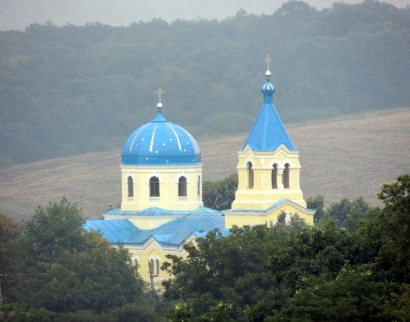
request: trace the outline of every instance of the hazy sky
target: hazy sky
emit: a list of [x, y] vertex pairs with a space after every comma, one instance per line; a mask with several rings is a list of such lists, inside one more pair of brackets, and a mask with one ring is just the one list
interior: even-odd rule
[[[23, 29], [31, 23], [42, 23], [50, 21], [59, 26], [69, 23], [76, 25], [83, 25], [88, 22], [98, 22], [116, 26], [121, 25], [128, 26], [131, 22], [148, 21], [154, 18], [161, 18], [168, 21], [179, 19], [190, 19], [203, 18], [220, 20], [234, 15], [241, 7], [249, 13], [261, 14], [259, 13], [271, 14], [286, 1], [282, 0], [0, 0], [0, 30]], [[309, 4], [319, 9], [330, 7], [334, 0], [304, 0]], [[404, 7], [410, 4], [410, 0], [387, 0], [386, 2], [393, 4], [398, 7]], [[345, 3], [358, 3], [362, 0], [346, 0]]]

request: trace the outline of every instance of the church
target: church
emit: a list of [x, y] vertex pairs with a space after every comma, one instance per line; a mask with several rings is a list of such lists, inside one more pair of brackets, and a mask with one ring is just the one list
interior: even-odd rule
[[183, 128], [167, 120], [163, 114], [161, 96], [164, 92], [160, 88], [157, 92], [159, 99], [156, 116], [152, 121], [139, 127], [129, 137], [122, 148], [121, 179], [122, 201], [120, 207], [103, 213], [104, 220], [87, 220], [85, 226], [86, 230], [97, 230], [115, 247], [120, 243], [129, 250], [134, 263], [139, 265], [139, 272], [144, 280], [160, 286], [161, 280], [170, 277], [159, 269], [168, 254], [184, 256], [183, 243], [195, 242], [196, 238], [205, 236], [210, 230], [219, 229], [226, 237], [233, 226], [255, 225], [275, 223], [280, 212], [296, 213], [309, 224], [313, 225], [314, 210], [307, 209], [300, 186], [300, 171], [299, 152], [294, 146], [273, 104], [274, 86], [270, 81], [271, 73], [269, 67], [270, 59], [268, 55], [267, 60], [266, 82], [261, 89], [263, 97], [263, 105], [249, 134], [238, 154], [238, 186], [231, 209], [220, 211], [204, 207], [202, 200], [202, 163], [200, 147], [193, 136]]

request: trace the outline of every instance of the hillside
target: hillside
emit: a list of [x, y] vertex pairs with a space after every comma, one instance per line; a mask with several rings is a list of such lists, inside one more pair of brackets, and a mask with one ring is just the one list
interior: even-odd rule
[[[385, 112], [377, 112], [315, 124], [301, 124], [288, 126], [288, 131], [296, 147], [301, 150], [301, 183], [305, 198], [320, 194], [324, 195], [327, 203], [339, 200], [344, 197], [352, 198], [361, 195], [374, 206], [378, 204], [375, 196], [383, 183], [394, 181], [399, 174], [410, 172], [410, 133], [409, 129], [410, 119], [410, 108]], [[74, 157], [57, 159], [0, 169], [0, 212], [13, 216], [18, 220], [28, 218], [34, 211], [38, 205], [46, 205], [49, 200], [59, 201], [64, 195], [82, 207], [84, 215], [89, 218], [96, 218], [111, 205], [115, 207], [120, 204], [120, 149], [107, 153], [95, 153]], [[204, 166], [204, 180], [213, 180], [220, 179], [236, 171], [236, 150], [241, 147], [245, 139], [245, 135], [200, 142]]]
[[66, 25], [58, 28], [51, 23], [29, 25], [24, 31], [0, 31], [0, 167], [22, 164], [89, 153], [108, 151], [119, 147], [136, 126], [151, 119], [158, 98], [155, 92], [160, 86], [164, 92], [163, 101], [167, 119], [175, 120], [199, 139], [238, 135], [250, 128], [259, 109], [262, 98], [259, 89], [265, 80], [264, 73], [267, 67], [264, 60], [269, 53], [271, 57], [272, 82], [276, 88], [274, 102], [284, 122], [293, 123], [328, 119], [383, 109], [410, 106], [410, 8], [397, 8], [391, 5], [370, 0], [359, 4], [337, 3], [328, 9], [318, 10], [301, 1], [288, 1], [272, 14], [252, 15], [241, 10], [233, 17], [222, 21], [206, 20], [177, 20], [171, 23], [158, 19], [147, 22], [140, 21], [127, 27], [116, 27], [95, 23], [84, 26]]

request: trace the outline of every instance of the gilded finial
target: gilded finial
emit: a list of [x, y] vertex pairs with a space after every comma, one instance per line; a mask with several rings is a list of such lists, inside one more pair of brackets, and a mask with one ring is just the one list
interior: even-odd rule
[[155, 92], [158, 94], [159, 99], [159, 103], [157, 104], [157, 108], [160, 109], [162, 109], [162, 105], [163, 107], [161, 100], [161, 95], [165, 93], [166, 92], [162, 91], [161, 86], [158, 91]]
[[267, 70], [270, 70], [270, 63], [272, 60], [269, 55], [268, 53], [266, 60], [265, 58], [265, 62], [267, 63]]

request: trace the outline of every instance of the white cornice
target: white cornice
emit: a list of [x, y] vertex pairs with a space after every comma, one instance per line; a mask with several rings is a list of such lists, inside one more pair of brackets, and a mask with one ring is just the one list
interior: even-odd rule
[[[188, 243], [195, 243], [196, 237], [193, 233], [186, 238], [181, 245], [177, 246], [161, 246], [155, 238], [151, 236], [144, 244], [140, 245], [122, 244], [133, 254], [146, 254], [150, 252], [154, 248], [158, 250], [162, 254], [167, 255], [169, 254], [181, 256], [185, 253], [183, 246], [183, 244]], [[117, 245], [113, 245], [113, 247], [118, 247]]]
[[285, 188], [283, 189], [277, 189], [269, 188], [269, 190], [266, 190], [266, 189], [262, 191], [253, 189], [241, 190], [237, 190], [236, 193], [248, 194], [263, 195], [269, 195], [273, 193], [276, 194], [290, 193], [293, 194], [302, 193], [302, 192], [299, 188], [299, 190]]
[[314, 215], [316, 211], [314, 210], [305, 208], [294, 202], [290, 200], [286, 200], [286, 201], [268, 210], [254, 211], [246, 211], [236, 210], [226, 211], [228, 212], [222, 211], [222, 213], [226, 216], [266, 216], [270, 214], [272, 212], [285, 205], [287, 205], [291, 206], [295, 208], [299, 211], [305, 214], [312, 215]]
[[190, 164], [166, 165], [126, 165], [120, 164], [121, 169], [141, 169], [145, 170], [150, 171], [157, 169], [175, 169], [198, 168], [202, 169], [203, 165], [202, 161], [201, 163]]
[[294, 150], [292, 151], [287, 148], [286, 145], [282, 144], [275, 150], [273, 151], [256, 151], [252, 150], [247, 144], [243, 150], [237, 150], [237, 153], [240, 154], [244, 154], [249, 151], [256, 155], [271, 155], [280, 152], [279, 150], [284, 150], [284, 152], [291, 154], [299, 154], [300, 152], [300, 150]]

